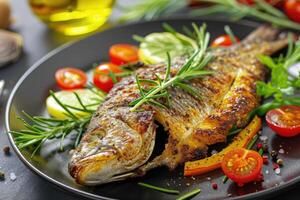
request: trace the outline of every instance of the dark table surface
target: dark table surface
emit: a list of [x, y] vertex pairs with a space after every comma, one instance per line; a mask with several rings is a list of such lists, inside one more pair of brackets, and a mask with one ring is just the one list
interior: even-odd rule
[[[0, 137], [0, 148], [9, 145], [4, 124], [4, 113], [6, 102], [11, 91], [16, 82], [23, 73], [34, 63], [50, 51], [59, 46], [65, 43], [79, 39], [81, 37], [67, 37], [48, 30], [45, 25], [38, 21], [31, 13], [27, 5], [25, 0], [12, 0], [14, 23], [11, 29], [21, 34], [24, 39], [24, 53], [19, 61], [4, 68], [0, 68], [0, 79], [5, 79], [5, 88], [4, 93], [0, 101], [0, 128], [1, 132]], [[59, 200], [84, 199], [86, 198], [75, 196], [68, 192], [63, 191], [49, 183], [32, 172], [20, 161], [13, 151], [9, 157], [0, 152], [0, 170], [6, 173], [6, 181], [0, 181], [0, 200], [54, 200], [52, 199]], [[300, 183], [293, 188], [271, 199], [280, 200], [285, 200], [283, 199], [294, 200], [299, 199], [300, 193]], [[15, 181], [11, 181], [9, 177], [9, 173], [15, 173], [17, 178]], [[116, 12], [114, 16], [119, 15]]]

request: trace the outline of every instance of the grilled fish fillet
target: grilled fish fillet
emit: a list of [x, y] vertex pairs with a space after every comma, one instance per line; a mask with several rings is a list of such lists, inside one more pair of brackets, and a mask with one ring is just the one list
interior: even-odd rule
[[[279, 35], [277, 30], [264, 25], [256, 30], [240, 43], [229, 48], [214, 50], [215, 59], [206, 66], [207, 70], [215, 71], [213, 75], [191, 80], [190, 84], [197, 89], [202, 98], [196, 98], [179, 88], [170, 88], [171, 100], [171, 107], [168, 109], [146, 105], [141, 106], [143, 110], [131, 113], [129, 103], [138, 98], [139, 93], [134, 76], [126, 77], [112, 89], [105, 101], [96, 111], [80, 144], [74, 151], [69, 164], [69, 172], [79, 184], [94, 185], [115, 181], [144, 174], [150, 169], [164, 165], [172, 169], [186, 161], [205, 158], [208, 146], [214, 144], [226, 141], [226, 137], [230, 129], [234, 126], [241, 128], [246, 125], [248, 114], [259, 105], [259, 98], [256, 93], [256, 81], [265, 79], [266, 69], [257, 59], [258, 54], [270, 55], [287, 45], [287, 35]], [[155, 143], [156, 123], [160, 123], [169, 134], [168, 141], [162, 154], [149, 161]], [[155, 74], [164, 77], [165, 64], [152, 65], [138, 69], [136, 72], [141, 79], [156, 79]], [[175, 74], [182, 65], [183, 61], [178, 60], [172, 67], [171, 74]]]

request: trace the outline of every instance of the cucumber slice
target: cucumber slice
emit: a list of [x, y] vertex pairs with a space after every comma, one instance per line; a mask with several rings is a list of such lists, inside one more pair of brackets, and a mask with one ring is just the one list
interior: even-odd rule
[[[82, 109], [82, 107], [79, 102], [74, 93], [75, 92], [77, 93], [82, 101], [83, 105], [88, 106], [88, 110], [96, 110], [99, 105], [98, 105], [100, 98], [97, 94], [96, 94], [87, 89], [75, 89], [77, 90], [67, 91], [61, 91], [55, 92], [55, 95], [63, 104]], [[65, 115], [65, 110], [60, 106], [52, 96], [49, 96], [46, 101], [46, 106], [49, 114], [54, 117], [60, 119], [66, 119], [69, 117]], [[70, 108], [69, 109], [75, 116], [82, 117], [90, 115], [90, 113], [85, 112]], [[88, 105], [94, 104], [96, 105], [90, 106]]]
[[172, 58], [173, 57], [177, 57], [186, 55], [193, 51], [193, 49], [196, 49], [197, 47], [196, 41], [186, 36], [179, 33], [174, 34], [167, 32], [163, 32], [159, 33], [152, 33], [146, 36], [140, 44], [139, 55], [140, 60], [148, 64], [154, 64], [158, 63], [165, 62], [167, 58], [166, 53], [169, 52]]

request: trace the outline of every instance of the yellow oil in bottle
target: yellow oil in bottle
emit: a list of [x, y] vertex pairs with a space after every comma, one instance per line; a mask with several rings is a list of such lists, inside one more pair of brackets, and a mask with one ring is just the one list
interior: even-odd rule
[[78, 35], [90, 32], [96, 30], [106, 22], [112, 11], [112, 8], [116, 0], [28, 0], [33, 13], [50, 27], [66, 35]]

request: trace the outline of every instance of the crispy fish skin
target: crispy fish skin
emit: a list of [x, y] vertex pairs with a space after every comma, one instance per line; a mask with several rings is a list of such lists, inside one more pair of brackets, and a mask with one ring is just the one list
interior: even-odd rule
[[[75, 150], [70, 164], [69, 165], [69, 171], [79, 184], [89, 185], [93, 185], [115, 181], [124, 178], [123, 173], [133, 170], [145, 163], [150, 157], [154, 147], [156, 126], [154, 123], [154, 113], [150, 111], [146, 111], [137, 113], [130, 112], [128, 107], [120, 107], [115, 109], [109, 110], [105, 113], [98, 114], [102, 116], [100, 117], [96, 114], [93, 119], [88, 132], [82, 139], [80, 146]], [[99, 119], [99, 122], [93, 122], [94, 119]]]
[[[214, 72], [212, 75], [194, 79], [189, 83], [197, 89], [202, 98], [198, 99], [178, 88], [170, 88], [171, 100], [171, 107], [167, 109], [143, 105], [143, 111], [135, 112], [130, 112], [129, 103], [140, 96], [133, 76], [124, 79], [113, 88], [106, 100], [98, 109], [91, 121], [86, 133], [71, 159], [69, 166], [70, 173], [79, 184], [94, 185], [144, 174], [150, 169], [160, 166], [165, 165], [172, 169], [185, 162], [205, 157], [207, 152], [207, 146], [226, 141], [226, 137], [229, 131], [233, 126], [242, 127], [246, 126], [248, 114], [259, 105], [259, 98], [256, 93], [256, 81], [265, 79], [266, 69], [257, 59], [258, 54], [270, 55], [287, 45], [287, 36], [278, 37], [278, 31], [269, 27], [260, 27], [239, 44], [230, 48], [214, 50], [215, 59], [205, 68]], [[169, 134], [169, 139], [162, 154], [148, 162], [155, 143], [155, 124], [154, 120], [163, 125], [165, 129]], [[164, 77], [165, 66], [161, 64], [140, 69], [135, 72], [141, 79], [156, 79], [155, 74]], [[172, 66], [171, 72], [173, 76], [181, 66], [183, 61], [179, 61]]]

